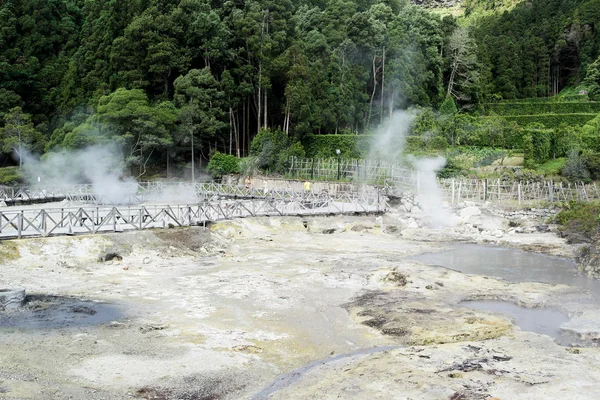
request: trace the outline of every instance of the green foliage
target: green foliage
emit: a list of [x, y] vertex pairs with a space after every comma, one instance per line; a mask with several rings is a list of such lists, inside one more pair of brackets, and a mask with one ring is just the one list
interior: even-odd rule
[[[597, 116], [597, 114], [587, 113], [574, 113], [572, 114], [549, 114], [529, 115], [507, 116], [503, 117], [508, 121], [513, 121], [522, 126], [527, 126], [533, 124], [539, 124], [544, 126], [550, 128], [563, 124], [574, 126], [582, 126]], [[484, 117], [485, 119], [490, 117]]]
[[524, 167], [528, 169], [533, 169], [535, 166], [535, 150], [533, 142], [533, 137], [530, 133], [524, 136], [523, 141], [524, 163]]
[[536, 171], [545, 175], [546, 176], [556, 176], [560, 175], [562, 170], [567, 162], [567, 157], [560, 157], [562, 158], [551, 159], [540, 165], [536, 166]]
[[598, 222], [600, 215], [600, 203], [596, 202], [576, 202], [572, 201], [564, 205], [563, 209], [556, 215], [556, 222], [561, 225], [560, 229], [569, 231], [582, 233], [588, 237], [591, 237], [595, 235], [599, 232], [600, 226]]
[[[129, 166], [143, 171], [147, 160], [185, 162], [191, 153], [208, 154], [212, 149], [234, 148], [247, 155], [250, 141], [266, 125], [302, 140], [310, 156], [331, 156], [338, 147], [347, 158], [364, 154], [368, 140], [361, 137], [377, 128], [393, 110], [415, 105], [425, 108], [408, 144], [421, 152], [453, 145], [485, 145], [511, 149], [521, 147], [525, 131], [534, 137], [541, 129], [527, 129], [533, 122], [554, 130], [559, 126], [583, 126], [600, 111], [598, 103], [589, 103], [577, 90], [583, 78], [592, 97], [597, 95], [600, 37], [596, 32], [600, 22], [596, 0], [470, 0], [465, 3], [467, 18], [441, 17], [408, 1], [342, 0], [299, 1], [283, 0], [255, 0], [223, 2], [204, 0], [165, 1], [151, 0], [93, 1], [53, 0], [2, 1], [0, 16], [0, 121], [16, 106], [29, 116], [31, 127], [42, 135], [30, 144], [49, 151], [57, 147], [77, 148], [104, 141], [121, 142]], [[599, 136], [587, 130], [577, 137], [580, 144], [600, 151]], [[325, 132], [360, 134], [361, 139], [326, 139], [321, 143], [314, 138]], [[479, 120], [465, 112], [496, 112], [501, 119]], [[552, 157], [569, 151], [557, 138]], [[98, 113], [84, 121], [72, 121], [72, 115]], [[512, 102], [488, 103], [506, 98]]]
[[19, 159], [19, 165], [21, 165], [22, 159], [26, 151], [32, 151], [36, 146], [43, 147], [43, 139], [40, 132], [34, 128], [30, 115], [26, 113], [19, 107], [15, 107], [4, 115], [4, 127], [0, 129], [0, 149], [5, 152], [14, 152]]
[[19, 171], [18, 167], [5, 167], [0, 169], [0, 185], [13, 185], [21, 183], [25, 180]]
[[596, 151], [590, 150], [585, 150], [583, 153], [583, 157], [585, 165], [590, 174], [590, 179], [595, 180], [600, 179], [600, 153]]
[[212, 156], [207, 166], [207, 170], [212, 176], [216, 178], [220, 178], [225, 175], [238, 174], [242, 172], [240, 165], [240, 160], [236, 157], [232, 155], [229, 155], [218, 152], [215, 152]]
[[501, 103], [489, 103], [484, 105], [484, 108], [487, 113], [492, 113], [504, 116], [539, 115], [542, 114], [596, 114], [600, 113], [600, 102], [515, 102], [503, 102]]
[[600, 100], [600, 56], [594, 62], [590, 64], [586, 72], [586, 76], [584, 80], [584, 84], [589, 88], [589, 95], [592, 99], [596, 100]]
[[459, 164], [454, 159], [450, 158], [448, 158], [446, 164], [442, 170], [437, 173], [438, 177], [443, 178], [450, 178], [461, 175], [462, 171], [462, 170]]
[[149, 158], [156, 149], [164, 148], [172, 142], [170, 134], [174, 127], [177, 117], [177, 111], [171, 102], [162, 102], [154, 106], [150, 104], [148, 98], [142, 90], [137, 89], [129, 90], [121, 88], [109, 95], [101, 97], [99, 101], [96, 114], [89, 119], [91, 125], [97, 127], [99, 135], [109, 140], [113, 140], [124, 146], [126, 166], [130, 168], [138, 167], [140, 175], [144, 173]]
[[586, 163], [581, 151], [577, 149], [572, 149], [569, 154], [568, 159], [566, 163], [561, 172], [561, 174], [571, 180], [576, 181], [588, 181], [590, 178], [590, 173], [587, 168]]
[[290, 161], [292, 157], [305, 158], [305, 152], [303, 147], [297, 139], [290, 137], [284, 132], [278, 129], [274, 130], [263, 129], [259, 133], [253, 140], [250, 147], [250, 155], [257, 158], [257, 167], [263, 170], [282, 174], [286, 173], [290, 166]]
[[458, 109], [455, 102], [453, 97], [451, 96], [445, 99], [440, 106], [440, 107], [439, 111], [441, 115], [453, 115], [457, 113]]
[[312, 158], [330, 158], [336, 156], [336, 150], [339, 149], [343, 158], [362, 158], [367, 156], [370, 147], [370, 143], [374, 140], [374, 136], [370, 135], [309, 135], [302, 139], [302, 143], [306, 151], [306, 156]]

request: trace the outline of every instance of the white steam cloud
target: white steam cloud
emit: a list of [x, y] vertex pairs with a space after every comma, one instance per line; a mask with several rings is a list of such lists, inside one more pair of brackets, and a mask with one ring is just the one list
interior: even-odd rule
[[410, 128], [416, 116], [414, 112], [400, 110], [393, 113], [376, 132], [373, 140], [371, 144], [368, 158], [372, 160], [375, 159], [386, 161], [392, 163], [398, 163], [401, 159], [407, 137], [410, 132]]
[[63, 151], [48, 154], [40, 161], [30, 156], [26, 157], [23, 168], [27, 179], [31, 185], [49, 189], [64, 188], [79, 184], [91, 184], [93, 192], [104, 202], [116, 204], [128, 203], [138, 190], [138, 183], [132, 178], [124, 176], [124, 167], [122, 154], [120, 148], [116, 145], [101, 145], [74, 151]]
[[436, 172], [442, 169], [446, 164], [446, 159], [442, 156], [432, 158], [428, 157], [418, 157], [410, 155], [403, 159], [406, 140], [410, 133], [411, 126], [417, 116], [415, 112], [398, 110], [394, 113], [375, 134], [369, 153], [369, 159], [375, 159], [397, 164], [407, 161], [416, 170], [417, 176], [414, 191], [419, 194], [420, 205], [430, 225], [435, 228], [453, 225], [454, 221], [450, 212], [444, 205], [441, 191], [438, 185]]
[[442, 193], [438, 185], [436, 172], [440, 171], [446, 164], [446, 160], [442, 155], [434, 158], [417, 158], [408, 154], [407, 159], [418, 172], [418, 183], [419, 203], [427, 217], [432, 228], [441, 228], [452, 225], [454, 220], [448, 209], [443, 206]]

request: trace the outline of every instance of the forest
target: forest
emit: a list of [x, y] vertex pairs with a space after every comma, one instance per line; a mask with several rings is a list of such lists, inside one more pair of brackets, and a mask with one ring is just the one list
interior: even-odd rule
[[[124, 150], [124, 162], [134, 175], [191, 162], [191, 148], [200, 162], [216, 152], [241, 157], [260, 150], [255, 142], [276, 143], [281, 157], [327, 155], [332, 151], [326, 145], [311, 152], [307, 143], [338, 143], [343, 136], [371, 134], [395, 109], [418, 109], [411, 143], [418, 149], [465, 145], [522, 149], [529, 164], [542, 163], [552, 157], [569, 155], [574, 140], [583, 148], [600, 148], [597, 143], [600, 90], [600, 3], [596, 0], [466, 0], [459, 14], [416, 5], [404, 0], [21, 0], [4, 0], [0, 6], [0, 152], [0, 166], [17, 165], [24, 151], [38, 154], [105, 143], [119, 143]], [[355, 149], [348, 147], [344, 156], [355, 156]]]

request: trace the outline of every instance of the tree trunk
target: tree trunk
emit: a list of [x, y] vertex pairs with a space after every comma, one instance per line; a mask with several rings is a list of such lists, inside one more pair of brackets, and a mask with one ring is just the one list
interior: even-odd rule
[[372, 61], [373, 79], [373, 89], [370, 100], [369, 107], [366, 124], [365, 128], [368, 129], [370, 122], [372, 112], [372, 108], [377, 86], [377, 81], [376, 72], [377, 74], [376, 65], [376, 56], [375, 54]]
[[267, 91], [265, 88], [264, 93], [264, 108], [263, 106], [264, 112], [264, 117], [263, 126], [266, 130], [268, 127], [268, 122], [267, 103]]
[[393, 112], [394, 94], [394, 88], [392, 87], [390, 96], [389, 105], [389, 116], [391, 119]]
[[246, 100], [242, 102], [242, 154], [246, 155], [245, 151], [246, 141], [246, 101], [248, 100]]
[[385, 72], [385, 65], [386, 51], [385, 46], [383, 46], [382, 53], [382, 73], [381, 90], [380, 111], [380, 124], [383, 124], [384, 108], [384, 94]]
[[230, 127], [229, 144], [229, 155], [232, 155], [233, 141], [233, 128], [232, 113], [232, 109], [230, 106], [229, 111], [229, 123]]
[[195, 167], [194, 148], [194, 134], [193, 130], [190, 131], [191, 135], [191, 156], [192, 176], [192, 183], [195, 183]]
[[261, 97], [262, 75], [262, 62], [259, 62], [259, 73], [258, 92], [257, 97], [258, 101], [257, 108], [257, 133], [260, 131], [261, 127], [261, 107], [262, 101]]

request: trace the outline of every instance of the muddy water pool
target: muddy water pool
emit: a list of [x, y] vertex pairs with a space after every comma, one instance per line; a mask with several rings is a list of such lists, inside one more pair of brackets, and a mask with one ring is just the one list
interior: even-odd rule
[[[552, 284], [563, 284], [582, 289], [579, 295], [569, 300], [584, 304], [600, 304], [600, 281], [578, 273], [575, 263], [568, 259], [511, 249], [480, 245], [456, 244], [446, 251], [419, 255], [409, 258], [426, 264], [440, 266], [464, 273], [500, 278], [512, 282], [538, 282]], [[567, 313], [557, 308], [527, 308], [505, 301], [483, 300], [479, 301], [464, 301], [459, 304], [470, 308], [502, 314], [510, 318], [523, 330], [551, 336], [561, 345], [570, 345], [580, 341], [576, 340], [572, 334], [561, 329], [561, 325], [569, 321]], [[582, 345], [596, 345], [585, 343], [578, 343]]]
[[539, 282], [551, 284], [563, 284], [581, 288], [590, 292], [595, 298], [600, 300], [600, 280], [593, 279], [578, 273], [575, 263], [568, 259], [527, 252], [514, 249], [480, 245], [462, 244], [456, 244], [446, 251], [415, 256], [410, 259], [422, 262], [429, 265], [437, 265], [464, 273], [500, 278], [512, 282]]

